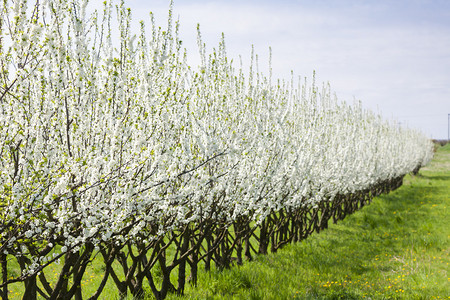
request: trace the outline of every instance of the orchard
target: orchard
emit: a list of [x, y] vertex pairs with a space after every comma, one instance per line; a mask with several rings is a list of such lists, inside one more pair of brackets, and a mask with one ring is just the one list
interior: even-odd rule
[[[302, 240], [312, 233], [326, 228], [329, 220], [337, 221], [370, 202], [373, 197], [399, 187], [405, 174], [415, 171], [429, 162], [433, 154], [431, 141], [419, 132], [398, 126], [363, 108], [359, 103], [351, 105], [336, 99], [328, 85], [317, 86], [313, 79], [285, 82], [259, 73], [257, 56], [253, 55], [249, 72], [235, 67], [227, 56], [224, 40], [208, 54], [198, 32], [201, 66], [190, 66], [178, 34], [179, 23], [173, 21], [170, 9], [166, 29], [151, 23], [148, 29], [142, 21], [140, 32], [131, 32], [131, 11], [122, 3], [104, 2], [103, 10], [91, 12], [87, 0], [3, 1], [0, 5], [0, 230], [1, 296], [8, 300], [8, 285], [23, 284], [23, 299], [66, 299], [99, 298], [108, 280], [115, 282], [118, 295], [142, 296], [147, 285], [157, 299], [164, 299], [169, 292], [182, 294], [186, 283], [195, 284], [199, 268], [226, 268], [235, 262], [239, 264], [257, 254], [277, 251], [285, 244]], [[92, 259], [102, 260], [104, 273], [93, 295], [84, 294], [80, 284]], [[56, 263], [62, 265], [57, 280], [48, 280], [46, 269]], [[8, 266], [14, 262], [20, 266], [21, 274], [10, 274]]]

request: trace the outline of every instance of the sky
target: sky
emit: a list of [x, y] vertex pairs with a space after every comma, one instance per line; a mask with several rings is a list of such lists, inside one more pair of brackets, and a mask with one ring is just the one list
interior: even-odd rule
[[[200, 24], [201, 33], [208, 50], [217, 47], [223, 32], [228, 55], [238, 63], [240, 54], [245, 66], [250, 62], [252, 44], [259, 58], [260, 70], [268, 74], [269, 46], [272, 50], [273, 77], [289, 80], [291, 75], [311, 78], [315, 70], [317, 83], [328, 82], [339, 100], [348, 102], [361, 101], [364, 107], [379, 113], [386, 119], [395, 120], [400, 126], [418, 129], [432, 139], [448, 139], [450, 115], [450, 1], [445, 0], [244, 0], [174, 0], [173, 16], [180, 21], [180, 35], [188, 54], [189, 62], [194, 66], [200, 64], [196, 41], [196, 27]], [[154, 12], [157, 25], [166, 26], [169, 0], [125, 0], [125, 5], [131, 8], [134, 23], [143, 20], [149, 24], [149, 11]]]

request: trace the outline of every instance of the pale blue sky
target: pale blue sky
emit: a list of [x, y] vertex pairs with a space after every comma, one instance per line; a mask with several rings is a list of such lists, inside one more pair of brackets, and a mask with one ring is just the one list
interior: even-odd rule
[[[447, 138], [447, 117], [450, 112], [450, 0], [326, 0], [294, 1], [218, 0], [214, 1], [196, 0], [174, 0], [174, 15], [180, 19], [182, 40], [187, 48], [189, 58], [194, 65], [199, 64], [196, 43], [196, 24], [200, 23], [203, 39], [209, 49], [216, 47], [223, 31], [229, 55], [237, 61], [238, 55], [242, 55], [243, 61], [249, 63], [252, 43], [259, 56], [262, 71], [267, 71], [268, 48], [272, 46], [274, 76], [288, 79], [292, 69], [295, 75], [310, 76], [316, 70], [318, 82], [329, 82], [340, 100], [351, 102], [355, 99], [361, 100], [364, 106], [379, 112], [386, 118], [395, 118], [404, 126], [421, 129], [428, 137]], [[148, 11], [154, 12], [158, 24], [165, 27], [169, 0], [125, 0], [126, 5], [132, 9], [133, 18], [136, 22], [141, 19], [148, 20]]]

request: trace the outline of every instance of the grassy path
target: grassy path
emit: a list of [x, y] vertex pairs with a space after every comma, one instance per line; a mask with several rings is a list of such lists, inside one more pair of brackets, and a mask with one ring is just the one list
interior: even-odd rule
[[[187, 288], [185, 299], [394, 299], [450, 299], [450, 216], [448, 207], [450, 203], [450, 145], [440, 148], [431, 164], [421, 170], [417, 177], [406, 176], [403, 187], [387, 195], [377, 198], [368, 206], [336, 225], [332, 225], [326, 230], [298, 244], [288, 246], [275, 255], [259, 256], [255, 261], [221, 272], [213, 272], [201, 275], [197, 289]], [[171, 299], [179, 299], [173, 295]]]

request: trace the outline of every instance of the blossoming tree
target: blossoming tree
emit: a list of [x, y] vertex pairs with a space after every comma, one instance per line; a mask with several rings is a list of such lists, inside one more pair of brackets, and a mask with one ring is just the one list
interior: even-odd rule
[[[152, 24], [149, 35], [143, 22], [139, 33], [130, 33], [131, 13], [123, 2], [116, 6], [107, 1], [102, 11], [89, 13], [87, 0], [5, 1], [0, 6], [0, 249], [2, 299], [8, 299], [8, 285], [23, 283], [24, 299], [35, 299], [38, 294], [47, 299], [99, 298], [108, 279], [114, 282], [120, 294], [142, 295], [147, 285], [157, 299], [163, 299], [170, 291], [182, 293], [187, 279], [195, 285], [198, 267], [228, 267], [234, 259], [239, 263], [257, 253], [274, 252], [285, 244], [299, 240], [326, 227], [330, 219], [337, 221], [370, 201], [374, 196], [398, 187], [404, 175], [427, 163], [432, 157], [431, 142], [419, 132], [395, 126], [357, 104], [349, 105], [334, 98], [328, 85], [320, 88], [313, 84], [276, 81], [258, 72], [258, 60], [253, 54], [250, 73], [235, 68], [227, 57], [224, 41], [208, 55], [198, 35], [201, 63], [198, 68], [188, 66], [187, 55], [178, 37], [178, 24], [173, 22], [170, 9], [167, 31]], [[93, 258], [104, 262], [104, 275], [94, 295], [84, 295], [80, 284]], [[62, 260], [57, 280], [47, 278], [49, 266]], [[14, 260], [20, 267], [22, 274], [9, 274], [8, 266]], [[171, 275], [178, 271], [177, 282], [172, 282]], [[118, 263], [120, 272], [111, 266]]]

